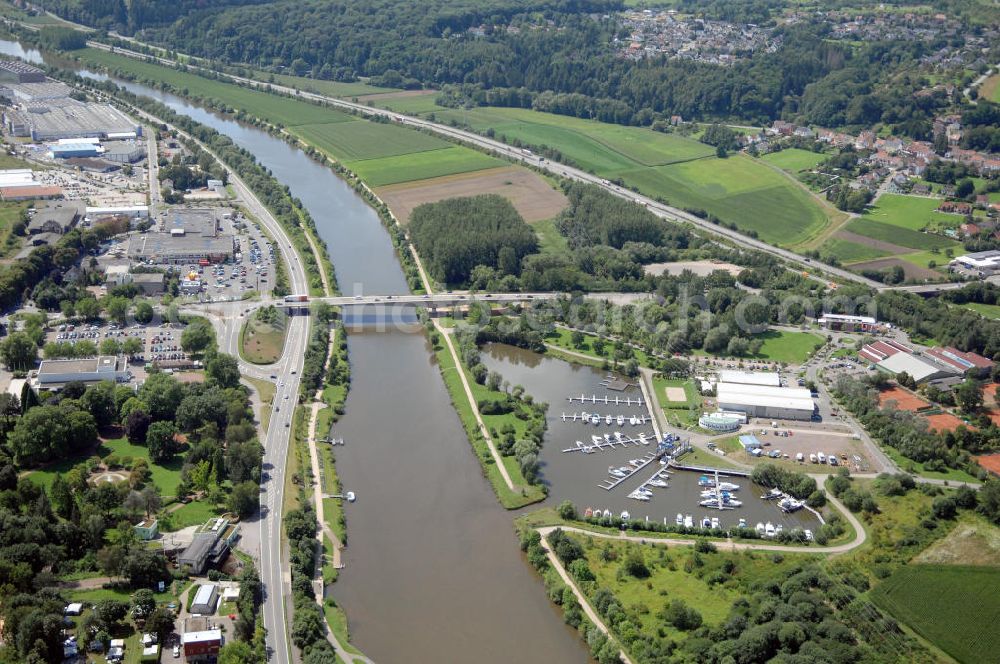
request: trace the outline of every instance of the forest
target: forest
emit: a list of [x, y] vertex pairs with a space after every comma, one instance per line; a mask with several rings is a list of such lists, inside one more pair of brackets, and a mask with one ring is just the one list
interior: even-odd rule
[[[673, 114], [696, 120], [733, 119], [765, 124], [780, 117], [828, 126], [861, 126], [880, 121], [913, 138], [928, 138], [934, 113], [949, 102], [942, 94], [914, 96], [924, 83], [919, 76], [900, 75], [921, 57], [945, 45], [946, 41], [866, 42], [853, 45], [828, 39], [829, 27], [815, 21], [779, 27], [783, 47], [728, 66], [651, 57], [635, 63], [618, 57], [611, 43], [622, 32], [613, 12], [623, 7], [617, 0], [502, 0], [456, 2], [404, 0], [375, 0], [362, 6], [342, 0], [219, 3], [193, 10], [188, 0], [168, 7], [161, 3], [114, 0], [43, 0], [42, 5], [74, 20], [131, 34], [141, 30], [142, 37], [170, 48], [225, 62], [322, 79], [353, 80], [360, 76], [372, 77], [372, 83], [405, 88], [459, 86], [458, 97], [472, 103], [510, 104], [615, 123], [646, 125]], [[702, 10], [728, 20], [754, 22], [778, 2], [735, 3], [714, 3]], [[472, 35], [468, 28], [486, 26], [483, 36]]]
[[432, 277], [446, 284], [463, 284], [467, 282], [474, 268], [481, 265], [493, 268], [505, 275], [518, 275], [522, 258], [537, 250], [537, 240], [534, 233], [509, 201], [501, 196], [492, 194], [472, 197], [454, 198], [434, 203], [423, 204], [414, 209], [409, 224], [410, 234]]

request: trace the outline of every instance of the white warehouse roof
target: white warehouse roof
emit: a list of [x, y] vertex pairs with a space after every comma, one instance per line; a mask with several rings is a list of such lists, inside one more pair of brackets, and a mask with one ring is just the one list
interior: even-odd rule
[[768, 407], [801, 410], [812, 412], [814, 408], [814, 403], [809, 390], [804, 388], [781, 387], [739, 384], [720, 382], [717, 386], [717, 400], [721, 408], [725, 404], [727, 408], [732, 405]]
[[780, 387], [780, 375], [775, 372], [748, 372], [732, 370], [723, 370], [719, 372], [719, 380], [723, 383], [730, 383], [752, 385]]
[[894, 354], [878, 363], [878, 366], [894, 374], [905, 372], [917, 382], [948, 374], [956, 374], [960, 373], [953, 369], [940, 366], [915, 355], [901, 352]]

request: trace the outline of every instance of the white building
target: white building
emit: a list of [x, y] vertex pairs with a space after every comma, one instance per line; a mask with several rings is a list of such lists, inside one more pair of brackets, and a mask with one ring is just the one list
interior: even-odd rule
[[190, 609], [191, 613], [205, 615], [214, 615], [218, 599], [218, 593], [217, 586], [213, 584], [202, 584], [198, 588]]
[[745, 413], [749, 417], [803, 420], [809, 420], [816, 409], [809, 389], [720, 382], [717, 386], [717, 401], [719, 410]]
[[108, 356], [99, 356], [95, 358], [81, 359], [47, 360], [42, 361], [34, 379], [34, 387], [51, 390], [59, 389], [69, 382], [99, 382], [104, 380], [119, 381], [126, 379], [128, 375], [127, 368], [127, 361], [124, 357]]
[[719, 382], [726, 383], [780, 387], [781, 383], [780, 375], [776, 372], [750, 372], [731, 370], [723, 370], [719, 372]]
[[960, 256], [952, 260], [949, 264], [949, 269], [953, 271], [965, 271], [973, 273], [981, 277], [989, 276], [1000, 272], [1000, 250], [989, 250], [985, 251], [972, 253]]

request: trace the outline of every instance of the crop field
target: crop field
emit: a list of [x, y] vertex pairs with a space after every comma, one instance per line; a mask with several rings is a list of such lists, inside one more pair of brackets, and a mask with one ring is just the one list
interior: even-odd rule
[[742, 231], [754, 230], [763, 240], [785, 246], [805, 242], [828, 223], [826, 214], [810, 194], [783, 176], [743, 155], [736, 155], [726, 159], [710, 158], [666, 166], [629, 171], [621, 174], [626, 183], [635, 185], [645, 195], [664, 198], [672, 205], [685, 208], [700, 208], [725, 220], [735, 222]]
[[960, 662], [992, 662], [1000, 648], [1000, 633], [995, 629], [1000, 617], [1000, 605], [996, 597], [997, 569], [982, 567], [947, 565], [908, 565], [900, 569], [871, 591], [873, 601], [935, 645]]
[[657, 132], [644, 128], [617, 125], [524, 109], [490, 107], [465, 110], [451, 110], [436, 112], [438, 120], [453, 119], [467, 123], [478, 130], [493, 129], [497, 136], [504, 135], [509, 139], [516, 138], [535, 145], [547, 145], [558, 149], [579, 164], [589, 163], [598, 171], [633, 168], [637, 165], [648, 166], [662, 165], [714, 155], [714, 148], [685, 137]]
[[375, 123], [364, 120], [356, 120], [351, 122], [342, 122], [296, 126], [291, 131], [315, 147], [342, 161], [373, 159], [446, 148], [452, 144], [425, 133], [404, 128], [396, 125]]
[[448, 198], [493, 193], [508, 198], [524, 219], [529, 222], [536, 222], [554, 218], [567, 204], [567, 200], [561, 192], [551, 186], [548, 181], [537, 174], [523, 167], [510, 166], [501, 168], [489, 169], [380, 187], [377, 193], [401, 222], [405, 224], [414, 208], [422, 204], [439, 201]]
[[877, 248], [834, 237], [827, 241], [823, 246], [824, 252], [828, 252], [837, 257], [842, 263], [847, 264], [862, 261], [866, 261], [887, 256], [890, 253]]
[[163, 81], [179, 89], [186, 89], [189, 96], [211, 99], [231, 107], [242, 109], [269, 122], [289, 126], [308, 124], [342, 122], [356, 119], [351, 115], [303, 101], [283, 97], [201, 77], [195, 74], [178, 71], [171, 68], [89, 48], [75, 52], [85, 64], [96, 64], [113, 70], [121, 70], [148, 82]]
[[881, 241], [887, 242], [917, 250], [943, 249], [947, 247], [961, 246], [957, 242], [941, 236], [925, 233], [886, 223], [865, 218], [860, 218], [852, 221], [848, 224], [846, 229], [851, 232]]
[[961, 215], [941, 213], [936, 211], [942, 201], [937, 199], [903, 195], [883, 194], [874, 205], [865, 213], [864, 218], [916, 231], [926, 228], [933, 229], [941, 229], [957, 227], [964, 220]]
[[434, 90], [421, 90], [419, 91], [407, 91], [395, 93], [369, 95], [358, 98], [358, 102], [368, 104], [406, 114], [415, 115], [441, 111], [444, 107], [439, 106], [436, 102], [438, 91]]
[[[395, 89], [375, 86], [370, 85], [360, 81], [354, 82], [345, 82], [321, 80], [284, 74], [274, 74], [274, 83], [334, 97], [350, 97], [393, 92]], [[259, 77], [264, 80], [263, 76]]]
[[346, 165], [370, 185], [375, 187], [486, 169], [506, 165], [502, 161], [471, 149], [459, 146], [376, 159], [347, 162]]
[[793, 174], [803, 170], [807, 170], [815, 168], [821, 162], [828, 157], [827, 155], [797, 148], [789, 148], [776, 152], [768, 153], [762, 157], [762, 160]]

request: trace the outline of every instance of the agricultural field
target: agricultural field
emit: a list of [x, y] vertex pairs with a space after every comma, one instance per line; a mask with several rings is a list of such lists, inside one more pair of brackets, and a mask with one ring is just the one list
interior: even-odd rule
[[422, 204], [436, 202], [447, 198], [473, 196], [483, 194], [497, 194], [509, 199], [521, 216], [529, 223], [552, 219], [567, 205], [567, 198], [546, 180], [534, 172], [522, 167], [508, 166], [423, 180], [419, 180], [381, 187], [377, 191], [380, 198], [386, 203], [401, 222], [406, 223], [414, 208]]
[[877, 247], [850, 241], [835, 236], [823, 244], [823, 251], [837, 257], [841, 263], [846, 264], [857, 262], [866, 261], [884, 257], [891, 255], [891, 253]]
[[960, 248], [962, 244], [941, 236], [925, 233], [884, 222], [863, 217], [851, 221], [846, 227], [847, 231], [876, 240], [902, 246], [921, 251], [933, 249]]
[[499, 167], [505, 165], [503, 161], [460, 145], [448, 148], [375, 159], [347, 162], [348, 167], [371, 186], [375, 187]]
[[[394, 92], [394, 89], [369, 85], [361, 81], [351, 82], [330, 81], [284, 74], [273, 74], [273, 83], [333, 97], [353, 97]], [[261, 74], [256, 77], [262, 80], [271, 80], [272, 74]]]
[[962, 215], [944, 213], [936, 211], [942, 201], [938, 199], [905, 195], [883, 194], [871, 208], [865, 212], [864, 218], [915, 231], [927, 230], [940, 230], [957, 227], [964, 219]]
[[359, 97], [357, 102], [368, 104], [398, 112], [413, 115], [435, 112], [443, 109], [436, 104], [437, 90], [420, 90], [418, 91], [405, 91], [396, 93], [376, 94]]
[[979, 516], [963, 515], [959, 524], [944, 538], [936, 542], [917, 556], [913, 562], [924, 564], [943, 564], [983, 566], [1000, 568], [1000, 528]]
[[997, 570], [985, 567], [950, 565], [918, 565], [904, 566], [872, 590], [871, 597], [875, 603], [960, 662], [985, 662], [993, 660], [1000, 647], [1000, 634], [995, 627], [1000, 618], [1000, 607], [996, 600]]
[[295, 126], [291, 131], [301, 139], [341, 161], [350, 161], [383, 158], [418, 152], [448, 148], [452, 144], [425, 133], [389, 124], [375, 123], [364, 120]]
[[804, 170], [809, 170], [814, 168], [828, 156], [823, 153], [814, 152], [797, 148], [789, 148], [776, 152], [769, 153], [761, 157], [762, 160], [790, 173], [794, 174]]
[[843, 213], [825, 210], [807, 191], [788, 178], [744, 155], [735, 155], [722, 160], [714, 157], [664, 166], [626, 171], [616, 175], [648, 196], [661, 198], [678, 207], [703, 210], [726, 221], [735, 222], [742, 231], [754, 231], [763, 240], [784, 246], [798, 245], [807, 242], [825, 227], [833, 217], [842, 217]]

